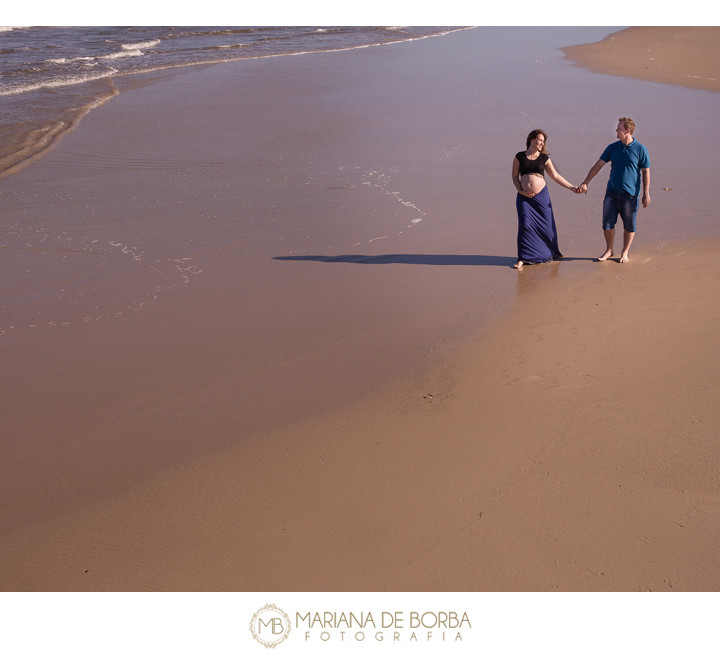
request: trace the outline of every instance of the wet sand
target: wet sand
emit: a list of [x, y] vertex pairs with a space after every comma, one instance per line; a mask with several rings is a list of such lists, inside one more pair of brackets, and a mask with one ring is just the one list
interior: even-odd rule
[[[479, 66], [497, 32], [479, 30], [416, 43], [321, 56], [219, 66], [149, 78], [90, 115], [46, 157], [2, 181], [5, 206], [3, 368], [12, 385], [2, 401], [7, 440], [3, 464], [2, 581], [6, 590], [326, 591], [391, 590], [621, 591], [718, 589], [718, 454], [712, 434], [718, 424], [715, 352], [718, 282], [712, 267], [719, 247], [710, 174], [690, 167], [717, 113], [717, 95], [644, 82], [632, 110], [613, 101], [638, 83], [587, 72], [563, 60], [556, 37], [516, 52], [501, 74]], [[585, 198], [551, 186], [566, 261], [514, 271], [515, 222], [509, 164], [530, 128], [544, 126], [556, 167], [577, 183], [612, 137], [617, 115], [634, 114], [653, 163], [653, 206], [642, 212], [630, 264], [594, 262], [602, 249], [598, 215], [604, 185], [597, 181]], [[523, 97], [536, 87], [555, 90], [528, 108]], [[681, 110], [691, 120], [671, 134]], [[522, 75], [524, 87], [507, 84]]]

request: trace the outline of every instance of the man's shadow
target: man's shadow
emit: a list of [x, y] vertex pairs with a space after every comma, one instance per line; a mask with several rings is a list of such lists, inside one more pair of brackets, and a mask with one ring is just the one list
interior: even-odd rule
[[386, 254], [373, 256], [356, 254], [357, 255], [340, 255], [334, 256], [312, 255], [282, 256], [274, 257], [275, 260], [294, 261], [312, 261], [332, 263], [347, 263], [376, 265], [395, 264], [428, 265], [441, 266], [482, 266], [511, 267], [516, 263], [516, 258], [502, 256], [482, 255], [445, 255], [423, 254]]

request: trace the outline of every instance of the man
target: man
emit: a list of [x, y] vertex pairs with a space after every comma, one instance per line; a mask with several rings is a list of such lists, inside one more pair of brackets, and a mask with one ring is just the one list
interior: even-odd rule
[[647, 148], [632, 137], [636, 126], [630, 117], [620, 117], [616, 130], [618, 141], [610, 144], [590, 170], [582, 184], [578, 187], [577, 192], [586, 194], [589, 182], [593, 179], [607, 162], [611, 162], [611, 169], [603, 205], [603, 230], [606, 243], [606, 250], [598, 261], [604, 261], [613, 256], [613, 248], [616, 222], [619, 214], [623, 222], [624, 228], [623, 248], [619, 262], [625, 263], [629, 262], [628, 254], [636, 229], [636, 219], [639, 198], [642, 190], [642, 204], [644, 208], [650, 205], [650, 163]]

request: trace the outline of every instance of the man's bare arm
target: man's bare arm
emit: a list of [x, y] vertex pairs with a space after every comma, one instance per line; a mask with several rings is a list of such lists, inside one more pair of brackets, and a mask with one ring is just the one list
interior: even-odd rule
[[650, 168], [645, 168], [641, 170], [643, 191], [642, 196], [642, 204], [644, 208], [650, 205], [651, 201], [649, 188], [650, 188]]
[[606, 163], [606, 162], [601, 159], [599, 159], [592, 167], [588, 173], [584, 180], [578, 188], [580, 193], [586, 193], [588, 186], [589, 182], [595, 177]]

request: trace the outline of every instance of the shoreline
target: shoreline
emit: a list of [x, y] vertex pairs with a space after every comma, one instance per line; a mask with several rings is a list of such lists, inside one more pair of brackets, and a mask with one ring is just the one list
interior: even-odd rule
[[[708, 26], [683, 27], [679, 26], [631, 27], [609, 35], [599, 42], [562, 47], [565, 56], [580, 66], [599, 73], [720, 92], [720, 78], [713, 74], [720, 66], [720, 28]], [[9, 176], [41, 158], [55, 147], [68, 133], [73, 131], [88, 113], [108, 102], [120, 93], [116, 86], [129, 77], [128, 83], [120, 86], [130, 90], [136, 85], [148, 84], [143, 79], [149, 76], [178, 73], [197, 66], [214, 66], [245, 59], [219, 60], [164, 66], [102, 78], [111, 84], [112, 91], [79, 110], [73, 110], [76, 114], [67, 121], [61, 121], [43, 135], [38, 143], [28, 143], [20, 151], [8, 154], [1, 159], [7, 162], [0, 167], [0, 178]], [[436, 37], [443, 37], [458, 31], [477, 29], [477, 26], [467, 26], [445, 33], [414, 37], [403, 41], [353, 46], [331, 50], [273, 54], [254, 57], [248, 59], [267, 59], [279, 57], [333, 53], [380, 46], [393, 45]], [[712, 55], [704, 62], [685, 53], [699, 45]], [[686, 73], [690, 61], [696, 73]], [[30, 148], [29, 156], [22, 154]]]
[[[82, 86], [87, 87], [98, 87], [97, 91], [89, 92], [90, 101], [84, 102], [79, 106], [75, 103], [53, 119], [47, 118], [31, 130], [14, 149], [0, 155], [0, 178], [11, 175], [43, 156], [58, 144], [62, 138], [76, 128], [79, 123], [88, 113], [104, 104], [120, 93], [118, 87], [126, 90], [138, 85], [146, 85], [148, 77], [178, 74], [193, 67], [208, 66], [253, 60], [269, 59], [289, 56], [327, 54], [371, 47], [404, 43], [435, 37], [442, 37], [457, 31], [471, 29], [470, 27], [456, 27], [437, 34], [417, 35], [402, 39], [319, 50], [293, 51], [233, 58], [222, 58], [204, 61], [187, 61], [182, 63], [158, 65], [139, 70], [110, 73], [94, 79], [81, 82], [72, 82], [56, 85], [51, 82], [28, 90], [35, 91], [59, 89], [64, 90]], [[9, 133], [8, 138], [17, 142], [18, 135]], [[105, 85], [110, 91], [104, 90]]]
[[20, 149], [9, 153], [0, 158], [0, 179], [12, 175], [39, 160], [46, 155], [61, 142], [63, 138], [77, 128], [85, 116], [113, 99], [119, 92], [111, 79], [113, 90], [106, 95], [99, 97], [94, 101], [83, 107], [67, 111], [64, 117], [55, 121], [51, 128], [42, 133], [37, 141], [33, 142], [26, 138]]
[[[601, 237], [596, 221], [602, 185], [594, 186], [586, 200], [551, 189], [561, 224], [565, 261], [513, 272], [511, 206], [507, 172], [492, 157], [538, 119], [524, 114], [524, 93], [483, 69], [482, 86], [467, 86], [468, 52], [483, 40], [466, 34], [430, 47], [338, 55], [332, 62], [288, 58], [271, 66], [211, 67], [122, 95], [89, 116], [56, 150], [16, 176], [6, 202], [17, 228], [7, 252], [17, 305], [5, 343], [4, 366], [16, 385], [4, 401], [12, 442], [3, 478], [8, 488], [3, 537], [4, 579], [10, 590], [245, 590], [522, 590], [603, 591], [717, 587], [712, 532], [715, 453], [707, 433], [718, 422], [712, 401], [714, 362], [705, 353], [715, 321], [716, 282], [706, 275], [719, 248], [717, 233], [696, 193], [704, 181], [680, 165], [665, 196], [657, 190], [627, 265], [592, 262]], [[582, 97], [566, 110], [560, 97], [549, 129], [556, 136], [569, 119], [606, 141], [593, 104]], [[585, 134], [569, 134], [550, 142], [564, 173], [582, 171], [592, 161]], [[566, 79], [594, 90], [585, 72], [545, 65], [540, 85]], [[683, 133], [653, 145], [659, 176], [668, 176], [663, 153], [678, 153]], [[640, 124], [646, 135], [664, 135], [677, 109], [668, 101], [666, 114]], [[180, 100], [184, 109], [167, 135], [156, 129]], [[629, 363], [630, 371], [605, 372], [602, 355]], [[43, 202], [27, 209], [26, 198], [42, 184]], [[426, 79], [437, 80], [441, 91], [427, 98]], [[521, 57], [507, 66], [523, 73], [529, 64]], [[96, 152], [110, 125], [118, 132]], [[613, 420], [601, 431], [599, 421], [607, 409]], [[610, 80], [608, 89], [623, 91], [625, 82]], [[672, 361], [655, 358], [672, 346]], [[223, 109], [242, 106], [239, 119]], [[291, 93], [292, 112], [282, 113]]]

